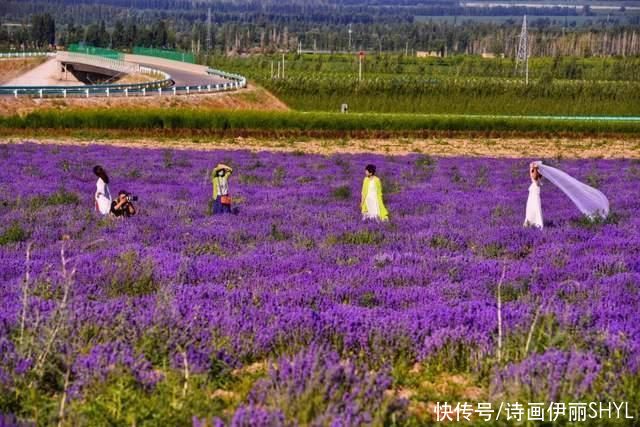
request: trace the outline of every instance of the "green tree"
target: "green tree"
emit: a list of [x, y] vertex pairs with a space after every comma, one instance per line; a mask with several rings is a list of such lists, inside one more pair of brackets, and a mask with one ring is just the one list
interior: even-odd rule
[[121, 20], [117, 20], [115, 24], [113, 32], [112, 44], [112, 48], [116, 49], [120, 49], [124, 48], [131, 47], [127, 39], [127, 36], [125, 32], [125, 28], [124, 24]]
[[85, 42], [89, 45], [94, 46], [98, 46], [100, 43], [100, 33], [99, 35], [100, 30], [99, 26], [96, 24], [91, 24], [86, 28], [85, 37]]
[[99, 31], [99, 42], [100, 43], [95, 46], [105, 47], [110, 46], [111, 42], [111, 35], [107, 32], [106, 28], [106, 24], [105, 21], [101, 21]]
[[55, 43], [55, 21], [49, 13], [42, 15], [33, 15], [31, 19], [31, 39], [36, 48], [41, 48], [56, 44]]
[[134, 20], [129, 20], [126, 25], [124, 32], [124, 38], [126, 46], [133, 47], [138, 41], [138, 29], [137, 25]]
[[167, 27], [165, 21], [158, 21], [153, 23], [151, 31], [151, 45], [154, 47], [163, 48], [167, 48], [168, 34]]

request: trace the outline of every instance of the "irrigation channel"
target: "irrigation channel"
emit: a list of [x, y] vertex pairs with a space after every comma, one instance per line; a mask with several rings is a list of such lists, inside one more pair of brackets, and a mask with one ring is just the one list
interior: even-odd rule
[[495, 119], [515, 119], [548, 120], [556, 120], [560, 121], [567, 120], [602, 121], [609, 121], [632, 122], [640, 122], [640, 116], [548, 116], [526, 115], [454, 115], [458, 117], [471, 117]]

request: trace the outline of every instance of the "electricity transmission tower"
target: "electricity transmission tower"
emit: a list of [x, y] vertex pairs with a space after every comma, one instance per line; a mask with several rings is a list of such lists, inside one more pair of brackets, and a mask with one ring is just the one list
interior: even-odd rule
[[525, 84], [528, 84], [529, 64], [529, 50], [528, 41], [527, 20], [525, 15], [523, 19], [522, 29], [521, 31], [516, 58], [515, 68], [516, 74], [521, 67], [525, 75]]
[[211, 29], [211, 8], [208, 8], [207, 22], [207, 26], [206, 31], [207, 31], [206, 38], [207, 54], [211, 51], [212, 46]]

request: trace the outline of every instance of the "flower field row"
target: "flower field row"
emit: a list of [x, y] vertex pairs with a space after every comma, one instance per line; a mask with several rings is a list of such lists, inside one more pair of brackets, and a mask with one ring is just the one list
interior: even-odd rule
[[[564, 195], [550, 184], [541, 189], [546, 222], [544, 231], [522, 228], [528, 185], [528, 159], [434, 158], [417, 154], [408, 156], [275, 154], [240, 151], [178, 151], [120, 148], [102, 146], [70, 147], [23, 144], [0, 144], [0, 336], [0, 422], [33, 421], [44, 426], [62, 420], [70, 425], [237, 425], [422, 425], [432, 420], [428, 402], [466, 397], [473, 388], [475, 400], [565, 401], [610, 400], [638, 402], [640, 395], [640, 277], [639, 162], [623, 160], [548, 160], [572, 175], [601, 189], [610, 199], [613, 214], [604, 222], [587, 222]], [[113, 194], [123, 188], [139, 196], [138, 215], [128, 219], [100, 218], [93, 210], [94, 164], [102, 164], [109, 173]], [[362, 223], [358, 204], [365, 164], [376, 163], [390, 215], [389, 223]], [[234, 167], [229, 186], [239, 215], [210, 215], [210, 172], [218, 161]], [[462, 375], [470, 385], [454, 393], [432, 385], [445, 375]]]

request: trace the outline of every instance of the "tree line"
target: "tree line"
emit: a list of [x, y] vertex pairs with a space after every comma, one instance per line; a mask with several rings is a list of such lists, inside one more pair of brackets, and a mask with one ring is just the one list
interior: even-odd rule
[[[200, 20], [189, 23], [183, 20], [158, 19], [149, 21], [147, 15], [134, 13], [128, 17], [111, 17], [103, 14], [102, 19], [87, 24], [71, 19], [61, 10], [62, 19], [48, 13], [30, 15], [29, 20], [18, 24], [6, 21], [0, 22], [0, 49], [40, 49], [55, 45], [64, 46], [74, 43], [84, 43], [94, 46], [126, 50], [136, 46], [174, 49], [202, 54], [234, 54], [306, 51], [348, 51], [401, 52], [412, 55], [417, 51], [430, 51], [443, 56], [451, 54], [490, 54], [510, 56], [514, 54], [520, 30], [520, 22], [489, 23], [483, 22], [467, 22], [461, 25], [444, 21], [409, 22], [338, 25], [311, 25], [302, 21], [283, 25], [267, 20], [253, 23], [239, 22], [216, 22], [213, 18], [209, 27], [206, 14]], [[640, 54], [640, 31], [637, 26], [600, 27], [596, 25], [570, 28], [547, 25], [537, 27], [533, 24], [530, 30], [531, 55], [536, 56], [568, 55], [573, 56], [631, 56]]]

